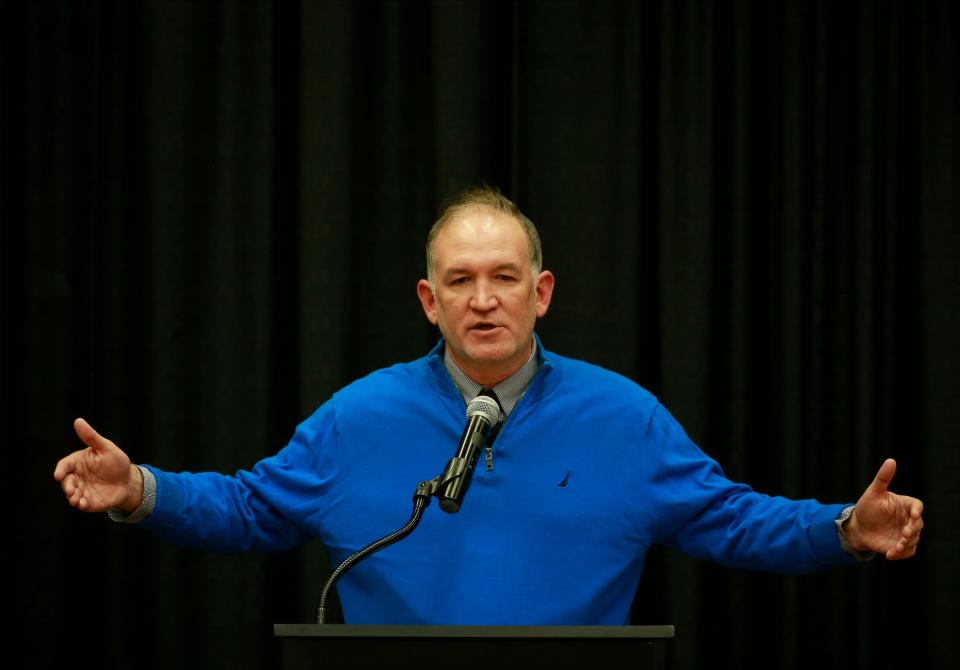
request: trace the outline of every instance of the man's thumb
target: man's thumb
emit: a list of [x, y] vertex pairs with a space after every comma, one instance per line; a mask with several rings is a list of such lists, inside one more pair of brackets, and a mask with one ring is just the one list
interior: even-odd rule
[[87, 422], [82, 418], [77, 418], [74, 423], [74, 427], [77, 435], [87, 446], [99, 452], [106, 450], [110, 442], [104, 438]]
[[896, 463], [894, 459], [888, 458], [882, 464], [870, 486], [870, 491], [874, 493], [882, 493], [886, 492], [896, 472]]

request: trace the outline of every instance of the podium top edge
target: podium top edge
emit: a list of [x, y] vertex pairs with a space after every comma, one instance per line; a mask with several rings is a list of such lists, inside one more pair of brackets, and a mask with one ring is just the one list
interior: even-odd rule
[[442, 625], [362, 625], [340, 624], [274, 624], [274, 637], [395, 637], [440, 638], [453, 637], [494, 638], [675, 638], [675, 629], [674, 625], [580, 626], [464, 626]]

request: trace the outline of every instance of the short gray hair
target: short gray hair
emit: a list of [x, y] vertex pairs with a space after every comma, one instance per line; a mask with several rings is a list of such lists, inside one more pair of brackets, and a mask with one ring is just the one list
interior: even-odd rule
[[426, 258], [428, 279], [433, 285], [437, 260], [435, 250], [436, 237], [452, 220], [474, 208], [485, 207], [512, 217], [521, 225], [527, 237], [532, 272], [534, 276], [540, 273], [543, 264], [541, 241], [536, 228], [530, 219], [523, 214], [516, 204], [506, 197], [497, 188], [485, 185], [469, 188], [445, 202], [441, 214], [429, 231], [426, 243]]

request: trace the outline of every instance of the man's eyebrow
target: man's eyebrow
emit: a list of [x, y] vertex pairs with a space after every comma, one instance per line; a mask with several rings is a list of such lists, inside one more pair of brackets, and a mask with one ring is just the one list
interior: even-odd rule
[[[473, 272], [471, 269], [462, 267], [453, 267], [446, 270], [443, 274], [444, 279], [457, 275], [466, 274], [470, 274]], [[522, 271], [516, 263], [508, 262], [497, 264], [492, 271], [497, 272], [503, 270], [509, 270], [518, 273]]]
[[465, 268], [454, 267], [448, 269], [442, 274], [445, 279], [455, 275], [464, 274], [469, 274], [469, 270]]

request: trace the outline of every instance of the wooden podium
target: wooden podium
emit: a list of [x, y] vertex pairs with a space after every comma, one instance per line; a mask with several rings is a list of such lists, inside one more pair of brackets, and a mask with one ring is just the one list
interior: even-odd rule
[[274, 624], [274, 635], [278, 642], [282, 669], [347, 667], [346, 662], [379, 663], [391, 668], [415, 667], [423, 668], [438, 664], [452, 668], [484, 666], [493, 670], [503, 670], [489, 665], [502, 660], [556, 664], [564, 668], [570, 663], [591, 663], [595, 668], [608, 667], [610, 663], [628, 663], [631, 669], [671, 667], [672, 643], [675, 633], [673, 625], [651, 626], [461, 626], [305, 624]]

